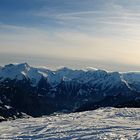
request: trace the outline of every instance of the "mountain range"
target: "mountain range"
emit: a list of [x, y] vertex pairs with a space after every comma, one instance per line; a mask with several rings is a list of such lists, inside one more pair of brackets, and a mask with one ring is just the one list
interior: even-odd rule
[[57, 112], [75, 112], [80, 111], [91, 110], [96, 109], [100, 107], [105, 107], [109, 106], [114, 107], [140, 107], [140, 72], [108, 72], [108, 71], [89, 68], [87, 69], [76, 70], [65, 67], [59, 68], [61, 69], [52, 70], [42, 67], [36, 68], [31, 66], [26, 63], [22, 63], [20, 64], [10, 64], [0, 67], [0, 116], [1, 116], [0, 120], [19, 117], [22, 117], [24, 113], [31, 116], [36, 117], [44, 115], [48, 115]]

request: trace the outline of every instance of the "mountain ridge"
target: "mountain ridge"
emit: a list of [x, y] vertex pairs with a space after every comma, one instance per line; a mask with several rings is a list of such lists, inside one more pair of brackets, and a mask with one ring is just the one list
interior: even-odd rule
[[[15, 79], [21, 80], [24, 78], [34, 79], [38, 82], [36, 83], [37, 85], [42, 76], [43, 77], [47, 78], [51, 80], [54, 78], [57, 80], [68, 80], [70, 76], [71, 79], [78, 78], [78, 76], [83, 76], [85, 79], [85, 77], [89, 78], [88, 75], [93, 76], [89, 74], [91, 73], [96, 73], [96, 76], [98, 76], [102, 74], [111, 74], [117, 78], [118, 74], [122, 80], [123, 81], [126, 83], [126, 82], [131, 80], [131, 82], [140, 82], [140, 72], [112, 72], [111, 70], [111, 72], [104, 70], [92, 68], [82, 69], [76, 70], [78, 69], [71, 69], [67, 67], [62, 67], [58, 69], [54, 70], [50, 70], [46, 68], [37, 67], [33, 67], [27, 64], [28, 63], [23, 63], [17, 64], [18, 63], [14, 64], [10, 64], [6, 65], [0, 69], [0, 75], [1, 81], [3, 78], [3, 80], [7, 78], [12, 80]], [[82, 75], [84, 73], [87, 73], [87, 75]], [[82, 74], [80, 75], [78, 74]]]
[[34, 117], [53, 113], [59, 111], [67, 110], [67, 112], [73, 112], [79, 110], [84, 110], [95, 109], [101, 107], [107, 106], [118, 107], [130, 107], [129, 104], [132, 104], [131, 107], [139, 107], [140, 97], [140, 72], [131, 72], [127, 73], [115, 72], [110, 72], [103, 70], [94, 69], [80, 70], [75, 70], [65, 67], [55, 70], [51, 70], [44, 68], [36, 68], [31, 66], [26, 63], [19, 64], [12, 64], [6, 65], [0, 69], [0, 99], [3, 104], [7, 106], [10, 106], [19, 112], [23, 112]]

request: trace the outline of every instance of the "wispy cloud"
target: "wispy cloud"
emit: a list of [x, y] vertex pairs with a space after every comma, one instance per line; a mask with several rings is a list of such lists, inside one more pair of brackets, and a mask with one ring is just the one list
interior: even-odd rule
[[[140, 18], [139, 20], [140, 13], [132, 11], [131, 8], [126, 7], [119, 2], [114, 0], [109, 2], [104, 3], [104, 6], [100, 6], [100, 8], [94, 9], [90, 8], [85, 10], [81, 9], [78, 11], [73, 10], [69, 11], [60, 11], [59, 12], [58, 7], [53, 9], [47, 9], [47, 8], [41, 11], [33, 13], [34, 15], [35, 16], [40, 17], [47, 20], [48, 18], [53, 20], [56, 24], [61, 26], [60, 29], [75, 30], [80, 32], [84, 32], [92, 34], [99, 36], [112, 36], [117, 38], [124, 37], [122, 38], [126, 37], [123, 35], [127, 35], [126, 36], [127, 41], [130, 37], [131, 39], [131, 33], [133, 32], [128, 32], [128, 30], [133, 29], [135, 32], [137, 29], [137, 33], [135, 35], [135, 40], [137, 40], [139, 33], [140, 28], [139, 23], [140, 25]], [[132, 35], [134, 39], [134, 34], [132, 34]]]
[[[140, 11], [137, 7], [134, 11], [135, 4], [131, 5], [125, 0], [123, 2], [120, 0], [110, 0], [106, 1], [102, 0], [99, 1], [95, 0], [73, 0], [69, 1], [61, 0], [58, 3], [58, 0], [50, 1], [36, 0], [36, 2], [40, 2], [41, 7], [34, 7], [29, 10], [26, 6], [26, 10], [19, 10], [19, 13], [14, 14], [14, 10], [12, 16], [7, 19], [1, 17], [0, 24], [0, 54], [14, 54], [22, 56], [35, 56], [39, 58], [42, 57], [46, 58], [49, 57], [57, 59], [73, 60], [84, 60], [92, 62], [92, 61], [100, 63], [100, 62], [104, 62], [105, 65], [116, 64], [120, 64], [133, 65], [137, 66], [140, 65], [139, 58], [140, 60], [140, 50], [139, 46], [140, 40], [139, 41], [140, 31]], [[137, 0], [137, 4], [140, 4]], [[67, 63], [65, 60], [65, 64]], [[44, 4], [43, 6], [42, 1]]]
[[[9, 53], [14, 54], [14, 53], [23, 55], [35, 55], [39, 57], [44, 56], [56, 58], [76, 60], [85, 59], [83, 60], [105, 61], [110, 62], [110, 60], [115, 63], [134, 64], [138, 66], [140, 57], [139, 52], [140, 51], [139, 47], [139, 43], [133, 40], [129, 41], [105, 37], [95, 37], [84, 33], [78, 32], [67, 31], [63, 32], [54, 32], [50, 34], [51, 33], [35, 28], [24, 28], [26, 27], [20, 29], [19, 27], [14, 27], [15, 28], [16, 28], [17, 32], [13, 34], [0, 35], [0, 47], [1, 53]], [[3, 27], [11, 28], [13, 29], [13, 26], [5, 26]]]

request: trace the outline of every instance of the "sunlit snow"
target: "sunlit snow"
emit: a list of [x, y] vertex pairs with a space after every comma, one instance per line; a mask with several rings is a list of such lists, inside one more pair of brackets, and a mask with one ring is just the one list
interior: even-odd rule
[[29, 139], [50, 140], [61, 139], [68, 140], [70, 139], [74, 140], [78, 139], [101, 140], [139, 140], [140, 138], [140, 109], [128, 108], [117, 109], [113, 108], [100, 108], [100, 109], [92, 111], [88, 111], [84, 112], [67, 114], [59, 114], [50, 116], [46, 116], [39, 118], [19, 119], [12, 121], [4, 122], [0, 123], [0, 139]]

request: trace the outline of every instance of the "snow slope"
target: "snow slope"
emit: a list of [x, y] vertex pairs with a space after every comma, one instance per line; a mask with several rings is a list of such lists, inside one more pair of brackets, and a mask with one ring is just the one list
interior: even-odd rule
[[4, 122], [0, 123], [0, 139], [28, 139], [37, 140], [35, 139], [44, 140], [55, 140], [59, 139], [68, 140], [70, 139], [75, 140], [81, 139], [98, 140], [140, 140], [140, 109], [128, 108], [123, 108], [119, 109], [113, 108], [101, 108], [97, 110], [84, 112], [67, 114], [57, 114], [50, 116], [45, 116], [41, 118], [19, 119], [12, 121]]

